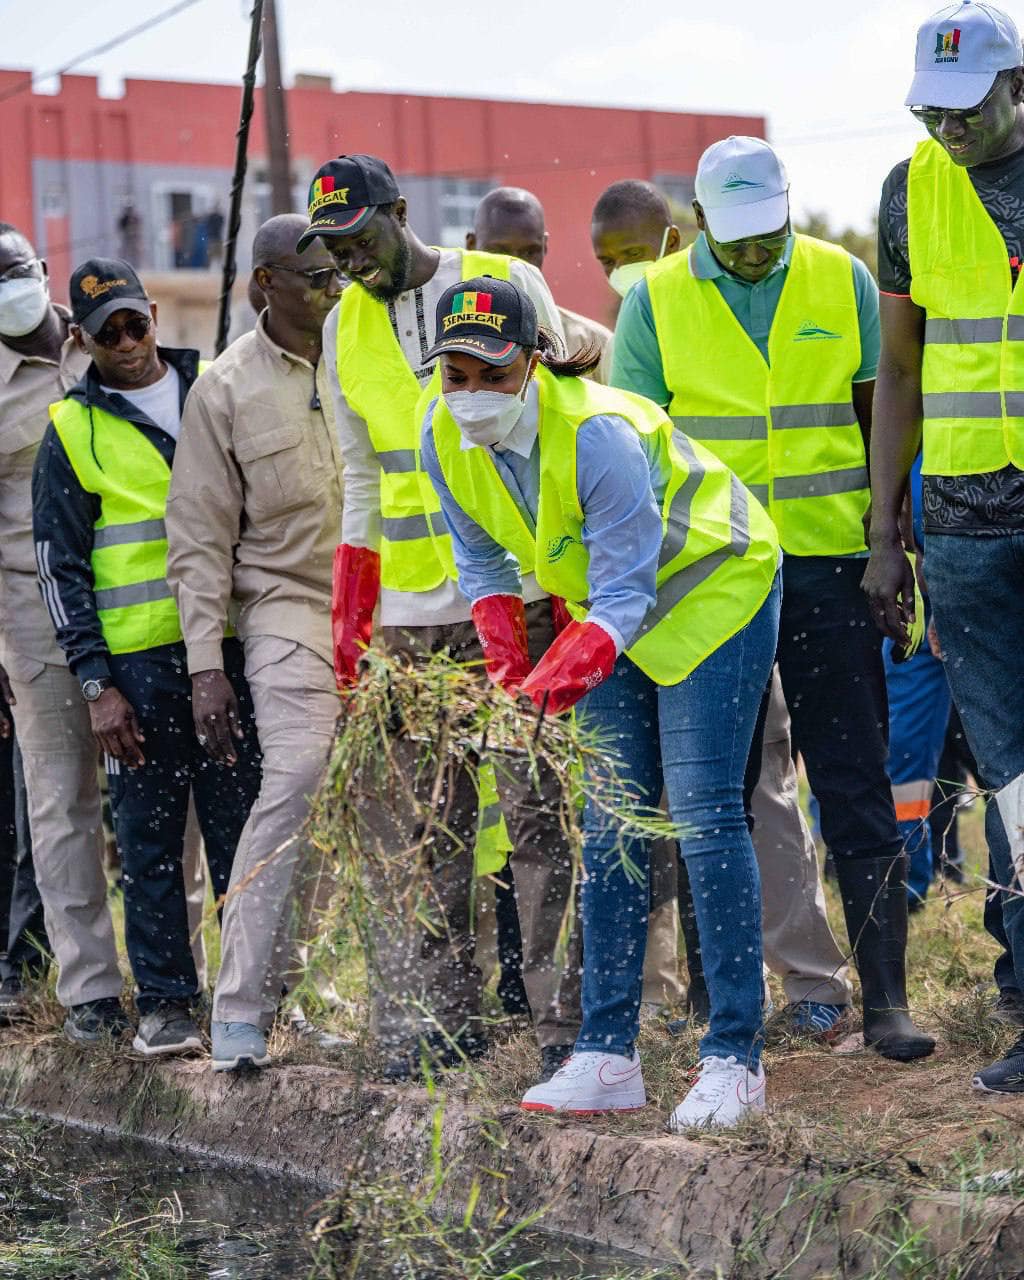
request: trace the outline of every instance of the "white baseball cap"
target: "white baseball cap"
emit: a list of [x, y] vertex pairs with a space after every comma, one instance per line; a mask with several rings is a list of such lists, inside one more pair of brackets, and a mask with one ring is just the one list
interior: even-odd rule
[[769, 234], [782, 228], [789, 219], [788, 179], [784, 166], [768, 143], [757, 137], [731, 136], [714, 144], [704, 152], [699, 162], [695, 182], [695, 195], [703, 210], [712, 237], [719, 242], [726, 243]]
[[1010, 16], [992, 5], [973, 0], [945, 5], [924, 22], [918, 30], [914, 78], [905, 102], [906, 106], [931, 106], [959, 110], [978, 105], [989, 93], [999, 72], [1022, 65], [1024, 58], [1018, 29]]

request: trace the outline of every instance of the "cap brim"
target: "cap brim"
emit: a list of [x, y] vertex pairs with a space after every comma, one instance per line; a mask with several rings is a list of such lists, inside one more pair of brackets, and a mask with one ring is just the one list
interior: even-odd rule
[[430, 361], [445, 353], [455, 352], [470, 355], [496, 366], [506, 366], [513, 362], [523, 348], [520, 344], [497, 338], [493, 339], [472, 335], [463, 335], [457, 338], [448, 338], [436, 343], [427, 354], [426, 360]]
[[999, 72], [988, 71], [977, 73], [960, 72], [936, 67], [923, 69], [916, 73], [905, 101], [906, 106], [928, 106], [960, 110], [979, 105], [992, 88]]
[[724, 244], [779, 232], [787, 224], [789, 217], [789, 206], [788, 193], [783, 193], [760, 201], [711, 209], [704, 205], [703, 212], [712, 236], [717, 241]]
[[149, 299], [124, 298], [111, 298], [89, 313], [90, 314], [78, 323], [91, 336], [95, 336], [110, 316], [120, 310], [130, 310], [146, 316], [151, 315], [151, 303]]
[[326, 211], [326, 216], [317, 218], [298, 240], [295, 250], [301, 254], [318, 236], [327, 238], [349, 236], [361, 230], [374, 214], [379, 206], [370, 205], [357, 209], [340, 208]]

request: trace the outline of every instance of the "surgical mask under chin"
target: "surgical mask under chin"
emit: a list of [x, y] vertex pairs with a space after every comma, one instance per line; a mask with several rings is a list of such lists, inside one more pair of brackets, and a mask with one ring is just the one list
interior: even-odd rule
[[[620, 297], [625, 298], [630, 289], [644, 277], [651, 261], [645, 261], [623, 264], [613, 269], [608, 278], [608, 283]], [[671, 226], [666, 226], [656, 261], [664, 256], [666, 250], [668, 237]]]
[[457, 425], [464, 442], [474, 446], [494, 446], [503, 443], [523, 414], [525, 407], [524, 393], [529, 376], [529, 372], [517, 393], [482, 390], [473, 392], [462, 390], [442, 393], [445, 403]]
[[20, 337], [29, 334], [41, 324], [49, 305], [49, 294], [46, 280], [23, 278], [0, 283], [0, 337]]

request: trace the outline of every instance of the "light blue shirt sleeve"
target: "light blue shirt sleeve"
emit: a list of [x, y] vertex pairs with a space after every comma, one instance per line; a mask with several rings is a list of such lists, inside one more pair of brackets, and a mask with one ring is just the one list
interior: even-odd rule
[[438, 460], [433, 436], [432, 421], [435, 401], [429, 407], [424, 420], [421, 441], [421, 464], [429, 476], [440, 500], [444, 522], [451, 536], [460, 592], [472, 603], [487, 596], [501, 594], [522, 595], [521, 577], [517, 560], [467, 514], [455, 499], [447, 485]]
[[612, 352], [611, 385], [643, 395], [663, 407], [668, 405], [672, 397], [665, 381], [661, 354], [655, 326], [647, 280], [638, 281], [628, 293], [621, 306], [615, 331]]
[[853, 378], [854, 382], [872, 381], [876, 378], [880, 352], [879, 294], [878, 287], [868, 268], [860, 259], [852, 255], [853, 278], [860, 332], [861, 354], [861, 364]]

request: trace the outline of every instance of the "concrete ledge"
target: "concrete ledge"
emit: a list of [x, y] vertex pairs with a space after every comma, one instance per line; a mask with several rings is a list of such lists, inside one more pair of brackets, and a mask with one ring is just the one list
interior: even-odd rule
[[730, 1276], [847, 1277], [869, 1276], [884, 1258], [881, 1239], [905, 1239], [915, 1228], [923, 1233], [917, 1256], [940, 1258], [975, 1244], [979, 1256], [961, 1274], [1003, 1280], [1024, 1275], [1024, 1216], [1012, 1197], [965, 1198], [951, 1193], [923, 1194], [913, 1186], [810, 1167], [788, 1168], [755, 1153], [673, 1137], [641, 1137], [526, 1115], [513, 1108], [488, 1113], [452, 1092], [433, 1101], [424, 1089], [361, 1084], [350, 1074], [319, 1066], [274, 1066], [252, 1076], [213, 1075], [206, 1062], [146, 1063], [119, 1055], [95, 1058], [55, 1041], [34, 1044], [0, 1043], [0, 1106], [111, 1132], [134, 1135], [333, 1187], [358, 1164], [372, 1177], [396, 1172], [417, 1180], [428, 1169], [435, 1115], [442, 1105], [441, 1141], [450, 1205], [463, 1203], [478, 1180], [484, 1206], [506, 1206], [513, 1221], [546, 1207], [541, 1225], [546, 1228], [662, 1262], [679, 1262], [712, 1275], [717, 1266]]

